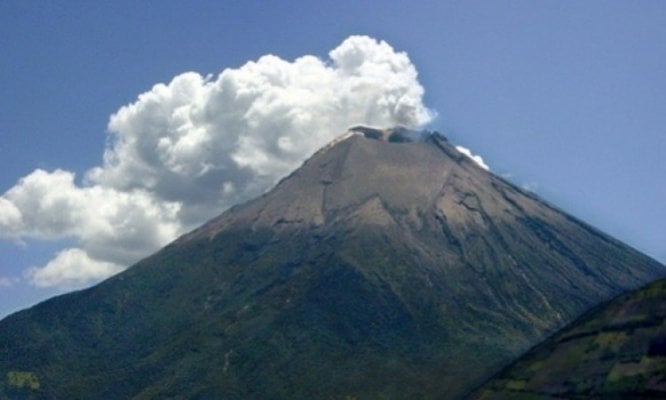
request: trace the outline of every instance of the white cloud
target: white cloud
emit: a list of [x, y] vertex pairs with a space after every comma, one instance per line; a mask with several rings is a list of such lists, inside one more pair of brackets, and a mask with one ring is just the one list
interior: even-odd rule
[[3, 287], [7, 288], [12, 286], [19, 281], [18, 280], [17, 278], [8, 277], [4, 276], [0, 276], [0, 288]]
[[[172, 240], [182, 227], [176, 216], [179, 208], [177, 203], [156, 200], [146, 192], [137, 189], [124, 192], [98, 185], [86, 187], [77, 186], [74, 181], [75, 177], [73, 173], [60, 170], [49, 172], [38, 169], [20, 180], [18, 184], [5, 193], [1, 199], [20, 212], [18, 217], [7, 222], [0, 220], [0, 234], [9, 237], [29, 237], [43, 239], [77, 238], [90, 257], [115, 263], [128, 265]], [[4, 207], [0, 203], [0, 211]]]
[[20, 227], [22, 224], [20, 210], [10, 201], [0, 196], [0, 233], [4, 233], [5, 236], [16, 236], [20, 231]]
[[55, 286], [68, 289], [78, 288], [93, 280], [99, 280], [121, 271], [123, 268], [119, 265], [112, 263], [100, 261], [90, 258], [84, 250], [73, 248], [64, 250], [58, 253], [54, 259], [47, 263], [47, 265], [41, 268], [28, 269], [26, 277], [30, 282], [39, 287], [48, 287]]
[[417, 73], [406, 53], [397, 52], [386, 43], [364, 36], [351, 36], [329, 54], [329, 61], [305, 55], [291, 62], [270, 54], [235, 69], [225, 69], [216, 77], [189, 72], [176, 76], [167, 84], [158, 84], [112, 115], [108, 127], [110, 134], [102, 165], [87, 172], [82, 184], [77, 184], [73, 173], [60, 170], [50, 172], [38, 170], [23, 178], [0, 198], [0, 237], [18, 239], [26, 237], [46, 239], [76, 238], [79, 248], [60, 253], [47, 266], [31, 271], [32, 282], [42, 286], [96, 279], [118, 269], [99, 265], [126, 266], [149, 254], [178, 235], [235, 204], [260, 194], [303, 162], [308, 156], [351, 126], [357, 125], [417, 127], [429, 123], [434, 113], [423, 105], [423, 87], [418, 83]]
[[489, 166], [486, 164], [481, 156], [473, 154], [470, 149], [466, 148], [462, 146], [456, 146], [456, 149], [470, 159], [476, 163], [477, 165], [486, 170], [489, 170]]
[[538, 191], [539, 187], [539, 186], [537, 183], [533, 182], [528, 182], [520, 185], [520, 187], [524, 190], [532, 193], [536, 193]]

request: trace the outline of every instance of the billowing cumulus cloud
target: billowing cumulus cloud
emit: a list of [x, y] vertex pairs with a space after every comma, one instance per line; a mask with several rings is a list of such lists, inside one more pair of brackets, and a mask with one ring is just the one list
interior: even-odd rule
[[0, 197], [0, 226], [3, 229], [5, 236], [12, 236], [17, 235], [20, 231], [20, 225], [22, 224], [21, 217], [21, 212], [14, 203], [3, 197]]
[[159, 248], [180, 234], [237, 203], [260, 194], [303, 162], [308, 156], [351, 126], [361, 124], [384, 127], [398, 125], [417, 127], [429, 122], [434, 113], [423, 105], [423, 87], [418, 83], [417, 72], [406, 53], [396, 51], [387, 43], [363, 36], [352, 36], [331, 52], [327, 61], [307, 55], [290, 62], [269, 54], [235, 69], [226, 69], [216, 76], [203, 76], [194, 72], [183, 73], [165, 84], [158, 84], [112, 115], [108, 127], [110, 136], [102, 164], [86, 172], [82, 184], [77, 184], [74, 174], [60, 170], [50, 172], [38, 170], [23, 178], [0, 198], [0, 237], [11, 238], [76, 239], [79, 247], [61, 252], [46, 266], [32, 270], [28, 276], [33, 283], [43, 286], [84, 284], [111, 274]]
[[37, 286], [41, 287], [58, 286], [66, 288], [75, 288], [94, 280], [98, 280], [119, 272], [123, 269], [120, 265], [96, 260], [90, 258], [85, 251], [75, 248], [64, 250], [58, 253], [54, 259], [47, 263], [47, 265], [41, 268], [31, 269], [27, 271], [26, 275], [30, 282]]
[[456, 146], [456, 149], [461, 153], [472, 160], [478, 165], [482, 168], [486, 170], [489, 170], [489, 166], [486, 164], [481, 156], [473, 154], [470, 149], [466, 148], [462, 146]]
[[9, 237], [28, 237], [48, 240], [52, 239], [77, 238], [91, 259], [126, 265], [135, 261], [149, 252], [155, 250], [171, 239], [178, 233], [182, 226], [176, 217], [179, 207], [177, 203], [156, 200], [146, 192], [138, 189], [124, 192], [99, 185], [81, 187], [76, 185], [74, 173], [58, 170], [48, 172], [38, 169], [20, 180], [18, 184], [3, 195], [4, 204], [10, 204], [12, 209], [19, 210], [18, 218], [12, 218], [10, 227], [5, 225], [0, 220], [0, 232]]

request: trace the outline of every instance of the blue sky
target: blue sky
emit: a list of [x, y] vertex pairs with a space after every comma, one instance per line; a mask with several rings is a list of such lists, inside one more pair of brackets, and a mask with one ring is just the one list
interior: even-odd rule
[[[270, 53], [292, 64], [296, 58], [310, 54], [322, 60], [324, 70], [334, 63], [328, 54], [351, 35], [364, 35], [387, 42], [397, 53], [405, 51], [418, 74], [418, 82], [407, 81], [400, 89], [425, 88], [422, 104], [437, 115], [427, 127], [444, 132], [452, 141], [480, 154], [493, 171], [533, 190], [548, 201], [666, 263], [666, 159], [666, 3], [659, 1], [458, 1], [424, 2], [284, 2], [216, 1], [164, 2], [0, 1], [0, 193], [5, 193], [39, 168], [65, 187], [85, 187], [84, 174], [103, 163], [103, 152], [115, 140], [109, 134], [109, 118], [158, 83], [167, 83], [188, 70], [215, 77], [226, 68], [237, 69]], [[95, 246], [96, 255], [113, 248], [100, 249], [94, 238], [48, 231], [13, 233], [5, 226], [0, 234], [0, 317], [68, 289], [64, 287], [37, 287], [26, 278], [26, 269], [45, 266], [62, 249]], [[196, 221], [213, 212], [209, 202], [206, 207], [192, 208], [188, 222]], [[117, 123], [121, 130], [146, 126], [124, 120]], [[69, 186], [66, 175], [53, 175], [57, 169], [77, 174]], [[110, 179], [106, 179], [124, 190], [136, 183]], [[58, 213], [39, 216], [58, 227]], [[158, 231], [166, 238], [172, 233], [168, 220]], [[112, 264], [97, 263], [97, 268], [112, 268]], [[387, 57], [400, 61], [392, 52]]]

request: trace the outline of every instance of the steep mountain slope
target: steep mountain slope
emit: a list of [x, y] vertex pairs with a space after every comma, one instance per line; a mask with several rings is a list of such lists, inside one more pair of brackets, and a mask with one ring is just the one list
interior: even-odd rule
[[595, 309], [532, 350], [518, 361], [478, 391], [476, 399], [578, 399], [582, 398], [599, 399], [645, 399], [666, 398], [666, 280], [661, 280], [634, 292], [618, 297], [609, 303]]
[[228, 211], [131, 268], [93, 288], [53, 299], [0, 322], [0, 376], [7, 376], [0, 394], [46, 398], [200, 398], [204, 399], [385, 398], [459, 398], [529, 348], [597, 303], [655, 278], [664, 271], [658, 263], [552, 207], [475, 165], [438, 134], [359, 128], [319, 152], [264, 196]]

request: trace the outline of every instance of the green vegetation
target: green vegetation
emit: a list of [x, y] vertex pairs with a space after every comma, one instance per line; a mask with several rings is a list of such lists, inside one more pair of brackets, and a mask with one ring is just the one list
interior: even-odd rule
[[9, 388], [20, 389], [27, 388], [25, 389], [36, 390], [40, 389], [40, 384], [39, 380], [36, 375], [32, 372], [16, 371], [9, 371], [7, 374], [7, 385]]
[[[513, 391], [546, 399], [555, 398], [643, 399], [666, 398], [666, 359], [665, 355], [666, 333], [666, 280], [661, 280], [629, 294], [620, 297], [590, 313], [536, 348], [482, 388], [477, 398], [486, 400], [511, 398]], [[510, 385], [511, 382], [524, 382], [525, 386]]]
[[527, 382], [526, 380], [508, 380], [505, 386], [508, 390], [512, 390], [519, 391], [525, 389]]

